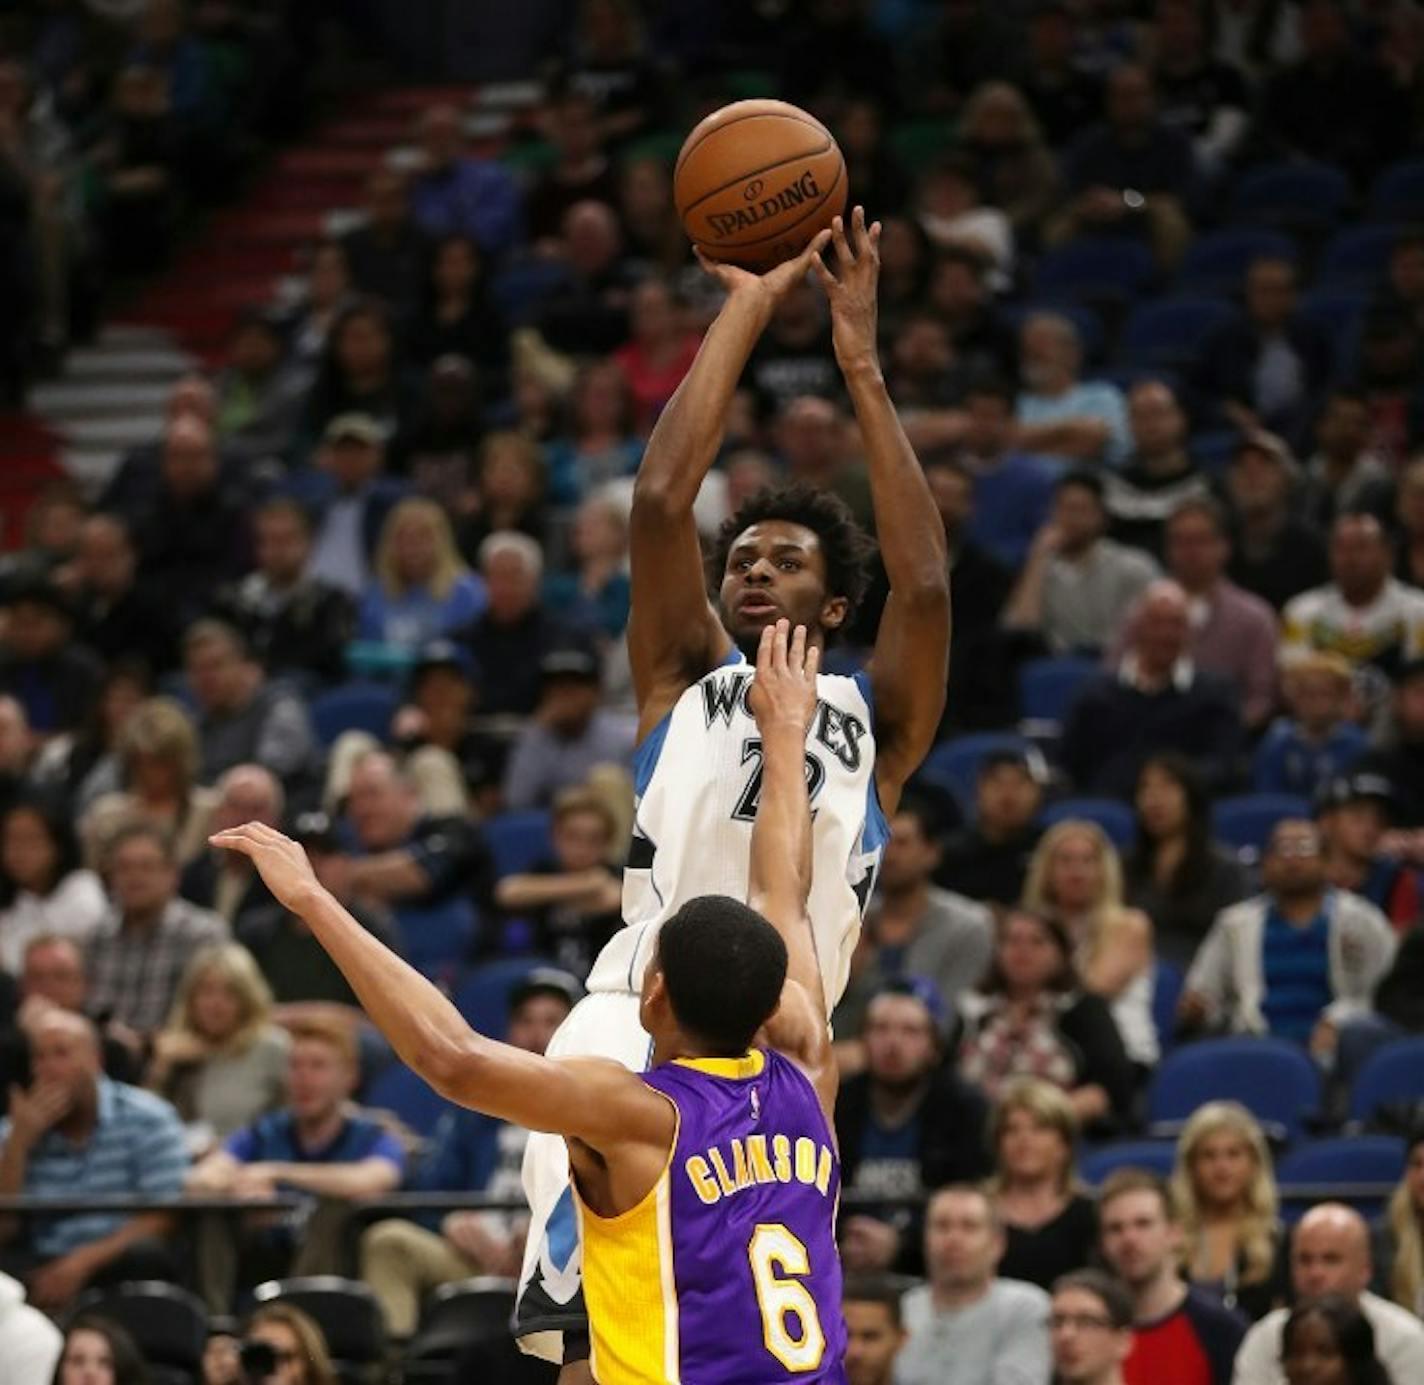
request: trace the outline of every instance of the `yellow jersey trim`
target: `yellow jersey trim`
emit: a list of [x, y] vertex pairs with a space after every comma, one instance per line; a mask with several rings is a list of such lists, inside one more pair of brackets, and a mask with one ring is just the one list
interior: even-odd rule
[[737, 1080], [760, 1076], [764, 1070], [766, 1063], [765, 1052], [754, 1048], [741, 1058], [680, 1058], [672, 1060], [675, 1064], [718, 1077]]

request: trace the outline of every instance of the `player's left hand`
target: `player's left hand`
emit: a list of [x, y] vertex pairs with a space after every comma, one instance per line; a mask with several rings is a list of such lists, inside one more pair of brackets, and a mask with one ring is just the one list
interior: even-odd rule
[[832, 244], [836, 253], [836, 274], [827, 268], [819, 250], [813, 257], [812, 263], [830, 303], [835, 354], [842, 368], [876, 359], [880, 222], [867, 226], [863, 207], [858, 205], [852, 212], [848, 234], [845, 219], [837, 216], [832, 224]]
[[271, 827], [256, 821], [214, 834], [208, 839], [211, 845], [236, 851], [250, 858], [272, 894], [290, 912], [299, 913], [315, 892], [321, 889], [306, 853], [302, 847]]
[[763, 628], [758, 652], [756, 674], [749, 696], [751, 710], [763, 735], [778, 728], [793, 729], [798, 737], [804, 737], [815, 711], [817, 698], [816, 680], [820, 659], [820, 647], [808, 643], [806, 626], [798, 625], [792, 633], [789, 621], [783, 618]]

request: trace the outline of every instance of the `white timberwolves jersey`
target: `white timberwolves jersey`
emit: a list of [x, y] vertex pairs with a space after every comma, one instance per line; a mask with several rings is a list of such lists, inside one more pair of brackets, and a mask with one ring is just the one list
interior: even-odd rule
[[[747, 700], [755, 669], [735, 650], [728, 660], [687, 689], [635, 753], [636, 826], [622, 895], [625, 927], [602, 951], [587, 982], [590, 991], [639, 990], [659, 926], [689, 899], [712, 893], [747, 899], [751, 840], [762, 782], [761, 742]], [[818, 675], [819, 704], [806, 737], [806, 771], [813, 815], [813, 871], [809, 909], [828, 1004], [833, 1006], [844, 990], [866, 900], [871, 891], [888, 830], [875, 793], [873, 709], [868, 676]]]

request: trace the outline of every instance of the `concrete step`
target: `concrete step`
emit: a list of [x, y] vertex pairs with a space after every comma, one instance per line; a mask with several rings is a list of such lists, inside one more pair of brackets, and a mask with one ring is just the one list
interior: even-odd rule
[[30, 392], [29, 402], [32, 409], [62, 427], [70, 420], [132, 415], [135, 411], [144, 414], [162, 414], [171, 391], [170, 384], [142, 382], [137, 383], [76, 381], [61, 381], [39, 385]]
[[63, 435], [67, 447], [91, 450], [112, 450], [123, 451], [149, 442], [162, 432], [164, 420], [162, 412], [132, 413], [121, 418], [95, 418], [69, 420], [55, 426]]
[[193, 367], [193, 357], [174, 347], [140, 346], [89, 346], [72, 352], [66, 357], [62, 379], [72, 381], [146, 382], [155, 383], [170, 381]]
[[123, 454], [121, 450], [113, 449], [82, 447], [70, 447], [61, 452], [60, 461], [65, 471], [84, 493], [92, 497], [100, 492], [117, 469]]

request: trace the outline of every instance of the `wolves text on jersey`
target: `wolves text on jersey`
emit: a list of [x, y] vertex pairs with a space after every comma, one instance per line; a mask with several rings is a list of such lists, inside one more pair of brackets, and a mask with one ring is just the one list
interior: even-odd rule
[[[824, 747], [850, 772], [858, 771], [862, 760], [861, 743], [867, 733], [866, 725], [856, 716], [820, 698], [811, 734]], [[740, 710], [744, 716], [752, 717], [746, 701], [754, 678], [748, 671], [706, 678], [701, 685], [706, 726], [710, 729], [718, 720], [729, 727], [734, 711]]]

